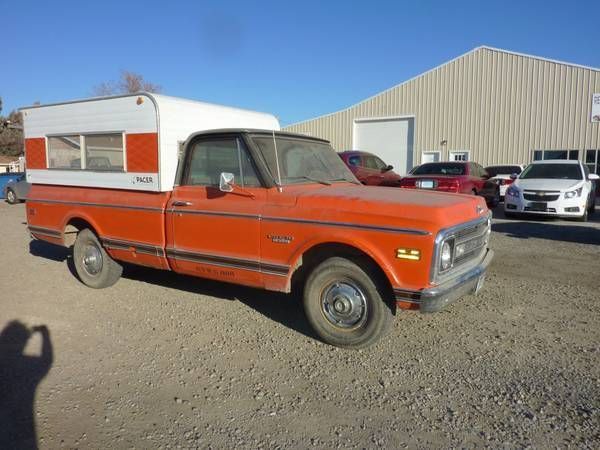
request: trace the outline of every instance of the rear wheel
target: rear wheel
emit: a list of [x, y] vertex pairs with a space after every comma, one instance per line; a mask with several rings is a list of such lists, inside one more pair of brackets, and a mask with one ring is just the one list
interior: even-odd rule
[[73, 256], [75, 269], [81, 281], [87, 286], [98, 289], [108, 287], [114, 285], [118, 280], [122, 273], [122, 266], [110, 257], [100, 243], [96, 235], [89, 229], [83, 229], [78, 234], [74, 246]]
[[8, 188], [6, 194], [6, 199], [9, 204], [16, 204], [18, 201], [18, 199], [15, 193], [12, 189]]
[[386, 295], [374, 270], [365, 269], [345, 258], [334, 257], [326, 260], [313, 269], [306, 282], [303, 301], [307, 319], [322, 340], [332, 345], [349, 348], [362, 348], [371, 345], [384, 336], [390, 326], [393, 315], [393, 308], [383, 300]]

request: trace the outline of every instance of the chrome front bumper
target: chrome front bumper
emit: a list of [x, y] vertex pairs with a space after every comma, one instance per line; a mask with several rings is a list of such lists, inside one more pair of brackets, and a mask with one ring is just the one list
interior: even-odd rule
[[495, 253], [489, 248], [484, 257], [479, 264], [474, 267], [467, 272], [446, 281], [434, 287], [421, 290], [422, 291], [408, 291], [400, 289], [394, 289], [397, 302], [408, 303], [417, 306], [422, 313], [436, 312], [441, 310], [451, 303], [466, 295], [477, 293], [482, 286], [486, 271]]

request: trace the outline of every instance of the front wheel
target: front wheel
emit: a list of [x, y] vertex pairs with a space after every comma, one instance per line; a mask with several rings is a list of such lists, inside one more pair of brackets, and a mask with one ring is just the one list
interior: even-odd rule
[[74, 245], [73, 256], [75, 269], [81, 281], [87, 286], [98, 289], [108, 287], [113, 285], [117, 282], [121, 275], [123, 270], [121, 265], [111, 258], [102, 246], [94, 233], [89, 229], [83, 229], [78, 234]]
[[16, 204], [18, 201], [18, 199], [15, 193], [12, 189], [8, 188], [6, 194], [6, 199], [9, 204]]
[[366, 270], [346, 258], [334, 257], [326, 260], [313, 269], [306, 282], [303, 301], [307, 319], [320, 338], [331, 345], [354, 349], [366, 347], [378, 341], [389, 329], [393, 315], [393, 308], [383, 300], [387, 296], [382, 289], [374, 270]]

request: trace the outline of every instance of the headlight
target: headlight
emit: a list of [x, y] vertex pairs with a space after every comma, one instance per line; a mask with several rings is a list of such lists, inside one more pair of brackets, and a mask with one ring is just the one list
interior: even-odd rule
[[583, 187], [581, 187], [575, 190], [566, 192], [564, 196], [567, 200], [568, 199], [576, 197], [580, 197], [582, 192]]
[[506, 194], [507, 196], [514, 197], [519, 197], [519, 192], [518, 188], [514, 186], [511, 186], [507, 189]]
[[453, 240], [446, 240], [442, 245], [440, 256], [440, 270], [444, 271], [450, 268], [452, 264], [453, 254]]

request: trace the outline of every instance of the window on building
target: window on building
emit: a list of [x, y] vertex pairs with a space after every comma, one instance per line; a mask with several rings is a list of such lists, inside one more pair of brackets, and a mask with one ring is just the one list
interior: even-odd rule
[[109, 134], [86, 135], [84, 144], [86, 156], [85, 163], [85, 169], [99, 171], [124, 171], [124, 165], [123, 135], [119, 133]]
[[590, 173], [600, 174], [600, 150], [588, 149], [590, 150], [586, 150], [585, 159], [585, 163]]
[[449, 160], [452, 161], [468, 161], [469, 159], [469, 152], [467, 151], [450, 151], [449, 154]]
[[555, 160], [553, 159], [575, 160], [579, 159], [579, 150], [534, 150], [533, 155], [533, 161], [544, 160]]
[[235, 138], [224, 138], [220, 139], [201, 140], [193, 147], [185, 184], [218, 187], [221, 173], [225, 172], [232, 173], [235, 178], [235, 183], [243, 187], [254, 187], [261, 186], [258, 177], [247, 152], [240, 141]]
[[53, 136], [48, 138], [48, 167], [56, 169], [82, 169], [82, 164], [81, 137], [78, 135], [66, 135], [64, 136]]

